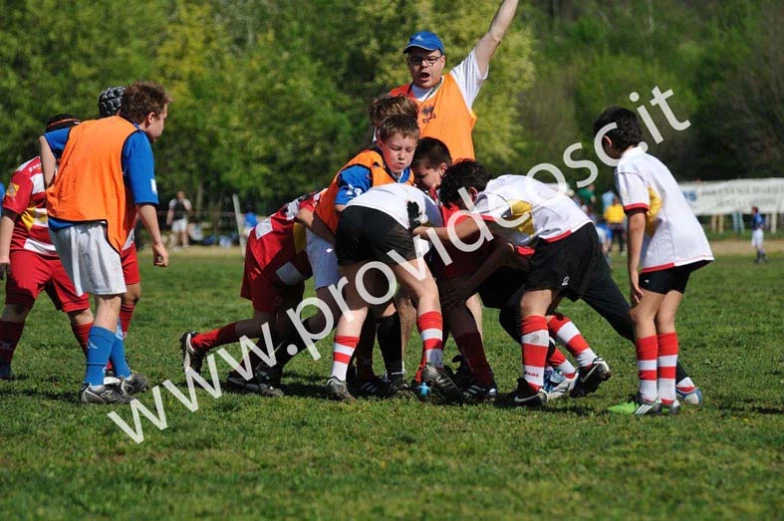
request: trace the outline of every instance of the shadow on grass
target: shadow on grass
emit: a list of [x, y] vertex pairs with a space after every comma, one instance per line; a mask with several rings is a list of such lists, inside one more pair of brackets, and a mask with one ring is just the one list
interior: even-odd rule
[[67, 392], [60, 392], [46, 391], [34, 389], [26, 389], [0, 388], [0, 399], [16, 397], [27, 397], [51, 400], [61, 402], [65, 402], [74, 403], [78, 402], [77, 393]]

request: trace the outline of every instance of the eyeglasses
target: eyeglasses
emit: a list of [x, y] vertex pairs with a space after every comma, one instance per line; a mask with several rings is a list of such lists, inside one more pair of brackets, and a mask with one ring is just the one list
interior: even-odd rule
[[435, 65], [443, 56], [443, 55], [437, 56], [429, 56], [425, 57], [417, 56], [408, 56], [408, 63], [414, 66], [421, 66], [424, 64], [431, 66]]

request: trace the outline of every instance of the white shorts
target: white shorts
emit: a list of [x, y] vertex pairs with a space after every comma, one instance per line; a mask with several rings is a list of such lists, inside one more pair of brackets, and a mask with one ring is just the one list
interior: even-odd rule
[[307, 254], [313, 273], [314, 283], [315, 289], [326, 287], [337, 284], [340, 278], [340, 272], [338, 266], [334, 245], [312, 233], [308, 230], [306, 235], [307, 237]]
[[171, 229], [173, 233], [182, 233], [187, 231], [188, 219], [186, 218], [182, 218], [184, 219], [174, 220], [172, 223]]
[[126, 292], [121, 258], [119, 253], [111, 247], [107, 238], [106, 225], [99, 223], [83, 223], [64, 228], [56, 232], [50, 230], [50, 236], [65, 270], [73, 284], [78, 295], [85, 293], [97, 295], [119, 295]]
[[764, 237], [764, 233], [762, 229], [757, 229], [752, 231], [752, 238], [751, 243], [752, 247], [757, 248], [762, 246]]

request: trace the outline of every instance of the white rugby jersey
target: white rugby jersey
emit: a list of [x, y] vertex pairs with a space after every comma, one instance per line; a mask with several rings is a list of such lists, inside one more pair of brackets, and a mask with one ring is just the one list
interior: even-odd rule
[[478, 213], [489, 225], [491, 231], [516, 246], [527, 246], [540, 239], [552, 242], [562, 239], [591, 222], [589, 217], [566, 195], [530, 177], [513, 175], [504, 175], [490, 181], [474, 202], [473, 212]]
[[392, 217], [405, 228], [410, 230], [412, 221], [416, 221], [421, 224], [435, 227], [442, 226], [441, 212], [435, 201], [422, 191], [410, 185], [397, 183], [374, 186], [366, 192], [348, 202], [347, 206], [361, 206], [375, 209], [383, 212]]
[[641, 208], [646, 210], [646, 225], [641, 254], [641, 264], [642, 272], [655, 271], [702, 261], [713, 261], [713, 256], [709, 243], [701, 226], [691, 210], [676, 181], [667, 167], [658, 159], [636, 147], [625, 151], [615, 171], [615, 182], [625, 212]]

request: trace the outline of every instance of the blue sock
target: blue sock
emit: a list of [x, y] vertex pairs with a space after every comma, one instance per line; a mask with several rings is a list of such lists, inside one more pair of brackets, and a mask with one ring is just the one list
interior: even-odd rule
[[117, 377], [126, 378], [130, 376], [131, 372], [126, 359], [124, 347], [124, 336], [119, 321], [114, 336], [111, 350], [110, 359], [114, 368]]
[[88, 346], [86, 354], [87, 364], [86, 372], [84, 382], [92, 386], [101, 386], [103, 383], [105, 368], [109, 359], [115, 339], [115, 334], [110, 330], [96, 326], [92, 326], [88, 335]]

